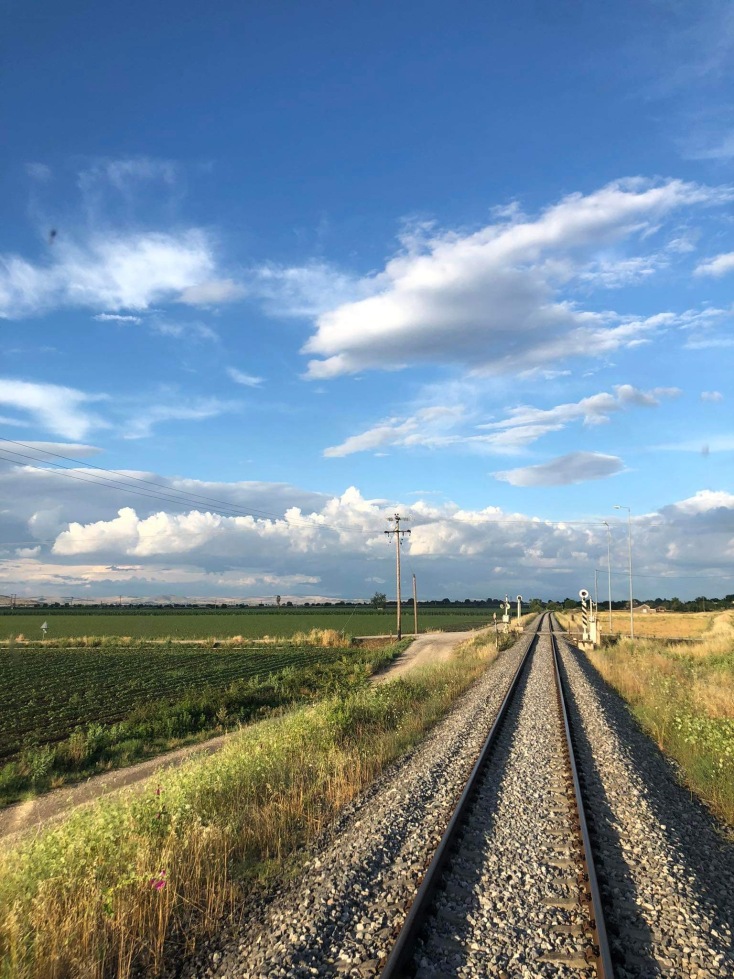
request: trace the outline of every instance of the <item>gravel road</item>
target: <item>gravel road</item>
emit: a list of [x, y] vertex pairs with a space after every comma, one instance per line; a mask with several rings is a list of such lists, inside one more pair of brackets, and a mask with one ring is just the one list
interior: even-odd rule
[[402, 654], [383, 671], [373, 677], [373, 683], [383, 683], [415, 667], [445, 661], [451, 658], [457, 646], [479, 635], [486, 630], [478, 630], [470, 632], [459, 632], [431, 633], [418, 636]]

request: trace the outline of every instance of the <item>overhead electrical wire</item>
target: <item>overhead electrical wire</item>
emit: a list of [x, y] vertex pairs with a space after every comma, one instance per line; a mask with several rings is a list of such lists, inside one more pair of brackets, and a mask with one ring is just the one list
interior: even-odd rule
[[[160, 483], [114, 470], [108, 470], [90, 463], [84, 463], [84, 470], [94, 470], [102, 474], [97, 478], [87, 478], [76, 472], [72, 473], [68, 467], [54, 461], [0, 446], [0, 452], [36, 463], [32, 468], [42, 471], [51, 471], [77, 480], [115, 489], [122, 488], [131, 493], [180, 505], [199, 506], [206, 504], [217, 507], [221, 511], [228, 510], [232, 516], [261, 516], [276, 519], [282, 519], [282, 515], [252, 507], [243, 506], [166, 486]], [[16, 445], [29, 450], [34, 453], [43, 453], [79, 466], [79, 460], [68, 457], [18, 441], [0, 437], [0, 441], [9, 445]], [[155, 488], [159, 492], [152, 492], [146, 489], [139, 489], [129, 483], [138, 483]], [[0, 455], [6, 461], [17, 464], [17, 460]], [[52, 470], [44, 469], [47, 466], [56, 467]]]
[[[28, 467], [40, 472], [45, 472], [93, 485], [99, 486], [118, 491], [122, 488], [128, 493], [141, 497], [174, 504], [174, 505], [191, 507], [195, 505], [192, 501], [161, 494], [151, 493], [130, 486], [114, 479], [108, 480], [101, 478], [87, 478], [66, 468], [50, 461], [34, 459], [35, 462], [45, 462], [44, 466], [35, 465]], [[17, 460], [8, 458], [8, 453], [23, 458], [34, 458], [8, 450], [0, 449], [0, 459], [13, 463]], [[250, 516], [254, 514], [232, 508], [232, 512], [224, 515], [235, 516]], [[49, 469], [44, 467], [46, 466], [58, 466], [58, 469]], [[229, 509], [228, 505], [223, 505], [220, 510]]]
[[[5, 452], [43, 465], [30, 467], [42, 471], [44, 465], [56, 467], [55, 472], [78, 480], [112, 488], [120, 487], [138, 495], [173, 503], [197, 506], [203, 503], [217, 507], [220, 511], [227, 510], [233, 515], [253, 515], [282, 520], [282, 515], [252, 507], [247, 507], [164, 485], [154, 481], [115, 470], [109, 470], [91, 463], [83, 463], [84, 470], [94, 470], [102, 474], [98, 479], [88, 479], [51, 460], [28, 455], [0, 446], [0, 452]], [[519, 522], [558, 527], [569, 526], [597, 526], [598, 520], [537, 520], [533, 517], [510, 514], [501, 514], [494, 517], [483, 517], [487, 521], [500, 523]], [[0, 437], [0, 442], [17, 446], [80, 466], [80, 460], [16, 440]], [[154, 488], [157, 493], [135, 489], [128, 483], [140, 483]], [[15, 460], [4, 458], [9, 462], [18, 464]]]
[[[633, 577], [636, 581], [638, 578], [668, 580], [676, 579], [695, 580], [723, 580], [734, 579], [734, 574], [705, 574], [693, 575], [667, 574], [663, 572], [659, 574], [639, 573], [635, 572]], [[629, 570], [618, 571], [612, 570], [610, 575], [629, 578]], [[608, 575], [609, 571], [606, 567], [594, 569], [600, 574]]]

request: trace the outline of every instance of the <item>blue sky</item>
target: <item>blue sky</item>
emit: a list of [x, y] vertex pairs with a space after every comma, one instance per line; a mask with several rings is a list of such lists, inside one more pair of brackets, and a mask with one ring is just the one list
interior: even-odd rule
[[734, 279], [732, 66], [734, 14], [724, 2], [527, 3], [426, 2], [197, 4], [9, 4], [3, 43], [4, 87], [0, 123], [8, 148], [0, 165], [0, 431], [1, 437], [0, 592], [32, 595], [359, 598], [393, 586], [385, 518], [396, 509], [412, 518], [406, 557], [426, 597], [479, 597], [513, 592], [552, 598], [575, 593], [606, 565], [609, 521], [616, 597], [625, 596], [626, 524], [613, 504], [630, 506], [639, 596], [734, 593], [734, 496], [732, 492], [732, 283]]

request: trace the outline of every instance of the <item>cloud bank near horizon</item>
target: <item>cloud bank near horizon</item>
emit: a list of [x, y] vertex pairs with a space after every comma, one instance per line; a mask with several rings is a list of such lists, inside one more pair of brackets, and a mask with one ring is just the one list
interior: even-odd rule
[[[376, 578], [391, 580], [392, 552], [385, 542], [386, 517], [396, 505], [411, 518], [412, 533], [405, 554], [418, 576], [422, 596], [435, 598], [492, 595], [517, 587], [543, 597], [573, 594], [606, 559], [606, 531], [599, 518], [575, 523], [547, 521], [530, 513], [509, 512], [493, 505], [471, 510], [449, 502], [435, 505], [424, 498], [409, 505], [365, 498], [355, 486], [336, 496], [317, 495], [285, 484], [207, 484], [192, 480], [159, 480], [185, 492], [211, 496], [253, 509], [250, 515], [229, 515], [201, 507], [164, 505], [154, 500], [125, 506], [125, 490], [114, 491], [92, 484], [69, 487], [60, 473], [6, 464], [0, 470], [0, 490], [14, 505], [0, 516], [1, 590], [26, 595], [52, 592], [94, 595], [124, 594], [153, 595], [166, 591], [202, 595], [262, 595], [264, 590], [335, 597], [370, 597]], [[666, 591], [680, 595], [705, 591], [723, 593], [734, 591], [731, 563], [734, 556], [734, 494], [707, 489], [648, 514], [632, 515], [639, 594]], [[613, 520], [613, 566], [620, 569], [620, 594], [626, 585], [621, 574], [626, 562], [626, 524]], [[601, 458], [600, 465], [613, 468], [616, 464]], [[679, 575], [691, 575], [691, 582], [677, 580]]]

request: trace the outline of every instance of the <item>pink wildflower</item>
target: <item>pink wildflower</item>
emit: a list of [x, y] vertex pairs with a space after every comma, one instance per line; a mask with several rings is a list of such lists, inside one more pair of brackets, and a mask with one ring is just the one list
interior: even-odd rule
[[154, 877], [150, 879], [149, 884], [154, 890], [161, 891], [166, 885], [166, 871], [162, 870]]

